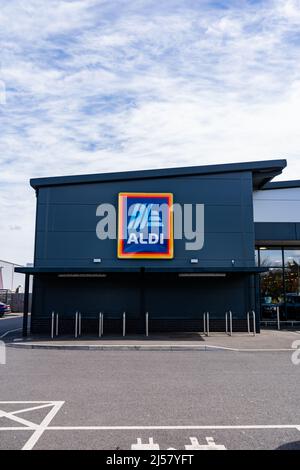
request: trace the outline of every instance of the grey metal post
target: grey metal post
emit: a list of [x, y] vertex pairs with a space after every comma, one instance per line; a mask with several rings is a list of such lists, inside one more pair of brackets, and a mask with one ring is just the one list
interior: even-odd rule
[[78, 336], [78, 313], [76, 310], [75, 319], [75, 338], [79, 337]]
[[54, 314], [55, 316], [54, 312], [52, 312], [51, 319], [51, 336], [52, 340], [54, 336]]
[[252, 309], [253, 321], [253, 336], [257, 335], [256, 334], [256, 322], [255, 313]]
[[207, 336], [209, 336], [209, 312], [207, 312], [206, 316], [207, 314], [207, 322], [206, 320], [207, 326]]
[[101, 313], [101, 334], [103, 337], [104, 327], [104, 315], [105, 314]]
[[22, 330], [23, 337], [27, 337], [28, 333], [28, 321], [29, 301], [29, 292], [30, 276], [29, 274], [25, 274], [25, 283], [24, 296], [23, 315], [23, 332]]
[[127, 313], [123, 312], [123, 337], [125, 337], [126, 333], [126, 314]]
[[280, 330], [280, 313], [279, 306], [276, 307], [277, 317], [277, 322], [278, 330]]
[[247, 325], [248, 333], [250, 336], [250, 314], [251, 313], [247, 312]]
[[226, 312], [225, 315], [225, 331], [227, 335], [228, 333], [228, 312]]
[[100, 311], [99, 316], [99, 324], [98, 333], [99, 339], [102, 335], [102, 314]]
[[78, 319], [79, 323], [78, 330], [78, 335], [81, 336], [81, 314], [79, 311]]
[[149, 315], [147, 311], [146, 313], [145, 323], [146, 327], [146, 337], [150, 336], [149, 335]]
[[206, 311], [203, 315], [203, 332], [205, 336], [206, 334]]
[[58, 328], [59, 324], [58, 325], [59, 321], [59, 315], [57, 312], [56, 317], [56, 336], [58, 336], [58, 330], [59, 332]]
[[229, 311], [229, 315], [230, 329], [230, 336], [232, 336], [232, 313], [233, 312]]

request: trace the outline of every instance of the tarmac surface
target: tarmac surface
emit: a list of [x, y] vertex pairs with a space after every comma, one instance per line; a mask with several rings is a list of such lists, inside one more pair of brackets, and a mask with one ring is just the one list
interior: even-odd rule
[[[207, 445], [207, 438], [212, 438], [215, 444], [230, 449], [275, 449], [281, 447], [300, 449], [300, 413], [298, 404], [300, 379], [300, 367], [292, 364], [290, 354], [286, 352], [270, 353], [245, 353], [217, 351], [203, 352], [92, 351], [22, 350], [8, 348], [7, 353], [7, 365], [0, 367], [1, 395], [0, 448], [55, 449], [131, 449], [133, 445], [159, 445], [159, 449], [184, 449], [187, 444]], [[43, 422], [52, 411], [51, 420]]]
[[[282, 449], [300, 449], [300, 410], [299, 405], [300, 365], [291, 359], [297, 350], [292, 348], [292, 342], [300, 338], [299, 333], [282, 331], [278, 332], [266, 331], [254, 337], [236, 334], [232, 337], [216, 335], [197, 338], [197, 344], [216, 344], [227, 349], [211, 348], [204, 350], [115, 350], [21, 349], [13, 347], [6, 347], [6, 364], [0, 364], [0, 449], [127, 449], [169, 450]], [[13, 345], [14, 334], [5, 336], [6, 345]], [[248, 347], [247, 351], [228, 349], [228, 345]], [[122, 342], [124, 338], [96, 340], [101, 341]], [[165, 338], [158, 340], [158, 345], [167, 344], [171, 340]], [[172, 342], [188, 341], [184, 338], [173, 338]], [[15, 322], [6, 326], [17, 326]], [[279, 350], [273, 351], [278, 344]]]

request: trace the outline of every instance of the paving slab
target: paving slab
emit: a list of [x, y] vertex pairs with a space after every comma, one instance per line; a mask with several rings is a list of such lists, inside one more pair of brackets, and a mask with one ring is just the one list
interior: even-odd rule
[[120, 336], [106, 336], [101, 338], [89, 337], [81, 337], [76, 339], [69, 337], [60, 337], [53, 339], [46, 337], [10, 338], [7, 343], [8, 346], [17, 348], [38, 349], [101, 350], [166, 350], [170, 351], [175, 350], [189, 350], [210, 351], [217, 350], [246, 351], [254, 352], [257, 351], [291, 351], [300, 345], [295, 345], [295, 341], [300, 340], [300, 331], [290, 331], [262, 330], [261, 333], [254, 336], [246, 333], [235, 333], [231, 336], [220, 333], [212, 333], [209, 337], [199, 333], [186, 333], [158, 334], [145, 337], [138, 335], [132, 335], [124, 337]]

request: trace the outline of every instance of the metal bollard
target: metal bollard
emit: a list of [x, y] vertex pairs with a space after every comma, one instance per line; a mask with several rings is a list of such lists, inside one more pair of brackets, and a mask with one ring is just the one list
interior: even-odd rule
[[103, 337], [104, 327], [104, 315], [102, 312], [101, 317], [101, 334]]
[[99, 339], [102, 335], [102, 314], [100, 311], [99, 316], [99, 324], [98, 333]]
[[205, 312], [203, 315], [203, 323], [204, 335], [209, 336], [209, 312]]
[[78, 335], [81, 336], [81, 314], [79, 311], [78, 320]]
[[55, 316], [54, 312], [52, 312], [51, 317], [51, 339], [55, 338], [54, 337], [54, 314]]
[[126, 314], [127, 313], [123, 312], [123, 337], [125, 337], [126, 333]]
[[[232, 312], [230, 311], [228, 312], [226, 312], [225, 317], [226, 330], [226, 334], [230, 335], [231, 337], [232, 335]], [[229, 316], [229, 332], [228, 329], [228, 314]]]
[[277, 325], [279, 331], [280, 329], [280, 313], [279, 306], [276, 307], [277, 319]]
[[253, 319], [253, 336], [257, 335], [256, 334], [256, 322], [255, 313], [256, 312], [252, 311]]
[[229, 311], [229, 322], [230, 330], [229, 335], [232, 336], [232, 313], [233, 312]]
[[145, 319], [146, 336], [147, 338], [149, 335], [149, 316], [148, 312], [146, 312]]
[[[256, 329], [255, 312], [253, 311], [251, 311], [253, 320], [253, 336], [257, 335], [256, 334]], [[247, 322], [248, 332], [249, 336], [251, 334], [250, 327], [250, 312], [247, 312]]]
[[58, 334], [59, 328], [58, 330], [59, 324], [59, 316], [57, 312], [56, 317], [56, 336], [58, 336]]
[[79, 337], [78, 336], [78, 312], [76, 312], [75, 315], [75, 338]]

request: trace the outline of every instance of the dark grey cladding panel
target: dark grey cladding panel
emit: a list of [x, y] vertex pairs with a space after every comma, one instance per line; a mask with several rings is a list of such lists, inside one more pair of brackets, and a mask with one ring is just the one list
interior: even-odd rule
[[300, 224], [292, 223], [283, 223], [277, 222], [279, 223], [273, 222], [275, 223], [255, 222], [255, 237], [256, 241], [262, 240], [265, 241], [282, 241], [286, 240], [287, 241], [300, 240], [300, 232], [299, 228]]
[[[49, 204], [47, 212], [42, 210], [41, 217], [38, 218], [38, 223], [37, 227], [38, 231], [61, 232], [69, 231], [87, 232], [91, 232], [95, 233], [95, 227], [100, 218], [96, 216], [96, 210], [99, 204]], [[217, 232], [221, 225], [224, 232], [242, 232], [247, 224], [252, 210], [252, 206], [243, 205], [243, 210], [241, 213], [241, 206], [237, 204], [233, 205], [213, 204], [207, 203], [205, 206], [205, 233]]]
[[[232, 310], [234, 319], [239, 318], [246, 318], [246, 311], [251, 307], [246, 290], [249, 285], [249, 277], [240, 274], [235, 275], [229, 275], [224, 278], [186, 278], [159, 276], [146, 277], [144, 284], [144, 302], [145, 310], [149, 312], [150, 321], [156, 318], [193, 318], [203, 320], [203, 311], [210, 310], [210, 319], [217, 318], [225, 319], [226, 310]], [[105, 315], [104, 326], [108, 318], [113, 317], [121, 319], [122, 313], [125, 309], [127, 321], [138, 318], [140, 307], [139, 276], [127, 274], [119, 278], [109, 276], [103, 279], [61, 278], [54, 276], [37, 277], [35, 282], [34, 311], [38, 313], [32, 317], [50, 316], [53, 310], [60, 313], [61, 317], [68, 317], [73, 319], [71, 326], [74, 332], [74, 315], [77, 310], [82, 311], [83, 325], [85, 316], [96, 314], [96, 319], [100, 308]], [[94, 329], [94, 335], [98, 331], [96, 322]], [[48, 332], [51, 327], [49, 322]]]
[[[101, 258], [106, 266], [168, 266], [185, 266], [196, 256], [204, 266], [231, 266], [231, 260], [235, 259], [238, 266], [254, 266], [254, 236], [252, 194], [252, 179], [251, 172], [232, 173], [185, 177], [119, 181], [115, 181], [87, 184], [65, 185], [39, 188], [36, 254], [35, 266], [92, 266], [94, 258]], [[199, 251], [186, 251], [185, 240], [175, 240], [175, 258], [171, 260], [118, 260], [116, 240], [100, 241], [96, 236], [96, 225], [100, 218], [96, 216], [96, 207], [102, 203], [113, 203], [117, 209], [118, 192], [173, 192], [174, 202], [183, 204], [194, 203], [205, 203], [205, 240], [203, 249]]]
[[174, 202], [196, 202], [201, 203], [202, 199], [212, 204], [216, 203], [227, 204], [240, 204], [242, 198], [244, 203], [248, 204], [252, 204], [252, 192], [245, 191], [245, 186], [252, 184], [251, 173], [229, 173], [225, 175], [210, 175], [187, 177], [153, 179], [138, 181], [140, 180], [97, 183], [60, 186], [55, 186], [47, 188], [41, 188], [39, 191], [39, 204], [97, 204], [108, 202], [117, 204], [117, 196], [118, 192], [134, 191], [141, 192], [174, 192]]
[[[102, 258], [101, 266], [111, 266], [117, 263], [122, 266], [131, 265], [154, 266], [166, 266], [166, 261], [167, 260], [116, 260], [117, 243], [116, 240], [97, 240], [92, 232], [75, 232], [70, 236], [70, 232], [48, 232], [46, 244], [39, 236], [38, 239], [36, 257], [36, 266], [96, 266], [93, 262], [93, 258]], [[203, 249], [198, 251], [192, 250], [186, 251], [184, 242], [180, 240], [175, 240], [175, 258], [167, 261], [167, 266], [186, 265], [190, 265], [191, 258], [199, 258], [199, 266], [231, 266], [231, 260], [234, 259], [237, 266], [252, 266], [254, 263], [252, 254], [253, 248], [249, 251], [249, 245], [254, 246], [253, 233], [243, 233], [242, 238], [240, 233], [223, 233], [207, 233], [205, 237], [205, 241]]]

